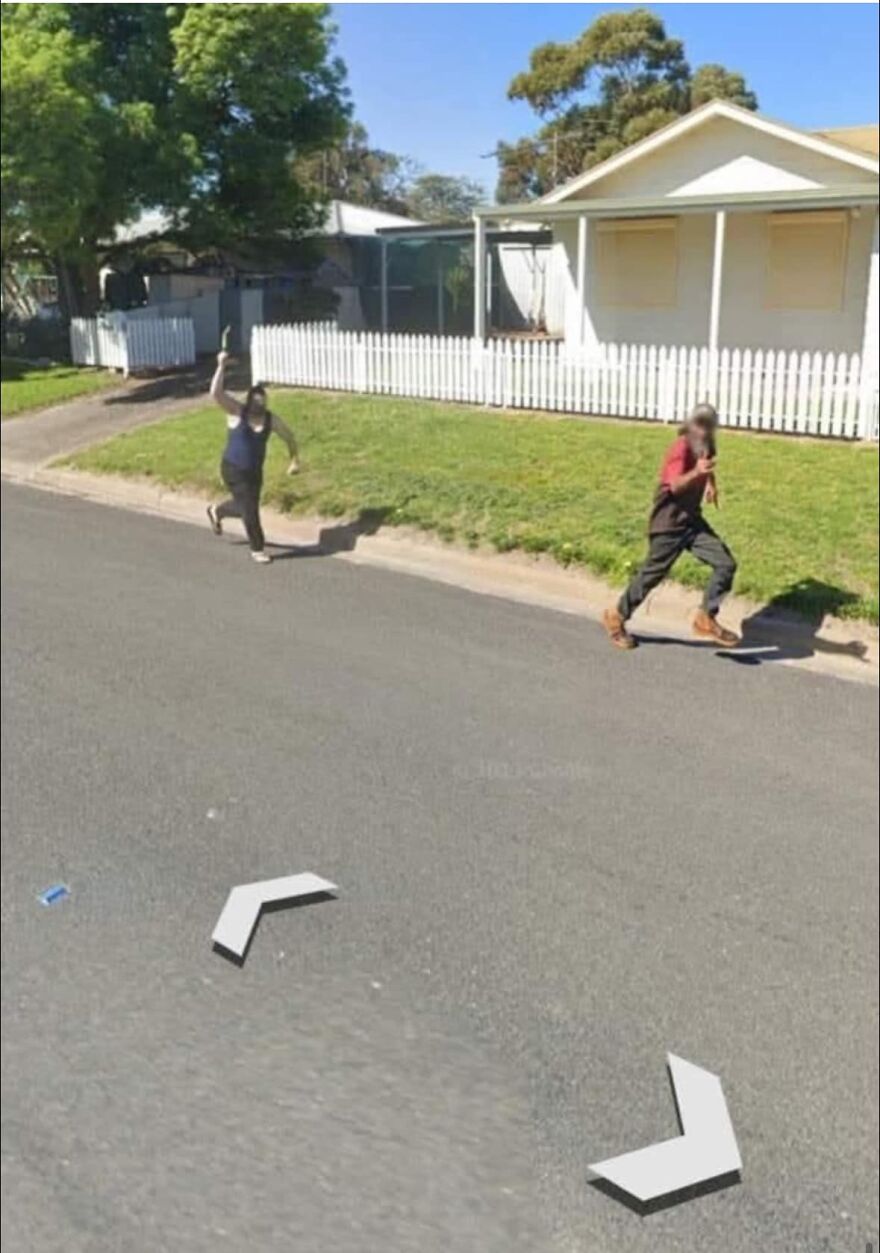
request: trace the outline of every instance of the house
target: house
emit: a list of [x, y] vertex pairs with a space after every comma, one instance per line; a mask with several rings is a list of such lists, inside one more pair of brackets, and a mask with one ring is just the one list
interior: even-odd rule
[[876, 379], [878, 355], [878, 128], [871, 126], [808, 133], [722, 101], [713, 100], [531, 203], [482, 207], [475, 215], [474, 335], [481, 341], [487, 336], [487, 242], [490, 232], [523, 221], [551, 230], [565, 306], [564, 335], [568, 351], [590, 355], [610, 345], [690, 346], [716, 353], [724, 349], [862, 354], [861, 368]]
[[[135, 222], [117, 227], [111, 251], [112, 259], [101, 271], [102, 290], [108, 307], [125, 311], [127, 318], [192, 317], [198, 353], [216, 351], [222, 326], [231, 327], [230, 348], [246, 352], [254, 325], [335, 317], [340, 329], [359, 330], [379, 323], [380, 229], [419, 226], [413, 219], [335, 199], [328, 202], [322, 224], [300, 241], [241, 245], [236, 252], [215, 248], [197, 256], [174, 243], [171, 219], [159, 210], [144, 211]], [[371, 283], [376, 294], [371, 303], [369, 292]]]

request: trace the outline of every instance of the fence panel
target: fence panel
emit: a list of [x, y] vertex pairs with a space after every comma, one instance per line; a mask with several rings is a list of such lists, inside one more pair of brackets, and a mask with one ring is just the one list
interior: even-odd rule
[[[499, 339], [486, 342], [448, 336], [340, 332], [333, 323], [255, 327], [251, 347], [253, 378], [270, 383], [574, 413], [628, 417], [667, 422], [679, 420], [697, 401], [709, 400], [719, 408], [722, 424], [740, 428], [847, 438], [877, 438], [877, 380], [866, 377], [858, 354], [727, 349], [714, 353], [705, 347], [606, 344], [589, 351], [573, 351], [560, 342]], [[86, 357], [112, 351], [97, 344], [95, 327], [76, 328], [78, 351]], [[171, 349], [150, 341], [153, 355], [167, 357]]]
[[145, 367], [178, 367], [193, 364], [196, 359], [194, 327], [191, 318], [128, 318], [124, 314], [107, 317], [71, 319], [70, 328], [71, 357], [74, 363], [121, 370], [125, 373]]

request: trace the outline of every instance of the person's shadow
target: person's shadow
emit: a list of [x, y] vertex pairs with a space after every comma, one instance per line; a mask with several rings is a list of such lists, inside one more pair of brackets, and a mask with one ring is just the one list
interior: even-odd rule
[[289, 545], [267, 544], [275, 560], [294, 559], [306, 557], [325, 557], [340, 553], [353, 551], [361, 537], [375, 534], [392, 511], [390, 507], [364, 508], [350, 521], [322, 527], [316, 543], [303, 545]]
[[867, 663], [868, 644], [857, 638], [847, 642], [839, 642], [818, 636], [818, 632], [826, 615], [840, 616], [841, 610], [858, 602], [858, 597], [852, 592], [808, 577], [794, 583], [742, 622], [742, 643], [739, 649], [719, 653], [724, 659], [740, 665], [760, 665], [766, 662], [806, 659], [817, 654], [844, 656]]
[[[715, 656], [741, 666], [757, 666], [769, 662], [807, 659], [818, 654], [845, 656], [867, 664], [868, 645], [862, 640], [856, 639], [843, 643], [818, 636], [818, 632], [826, 614], [840, 616], [841, 610], [856, 603], [859, 598], [852, 592], [808, 577], [792, 584], [741, 623], [741, 643], [733, 649], [716, 649]], [[707, 649], [713, 647], [711, 640], [685, 640], [663, 635], [639, 634], [639, 643], [650, 646], [665, 645]]]

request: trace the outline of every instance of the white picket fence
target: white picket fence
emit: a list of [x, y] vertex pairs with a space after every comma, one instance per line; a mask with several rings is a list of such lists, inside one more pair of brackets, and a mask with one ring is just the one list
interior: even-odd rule
[[502, 339], [481, 342], [464, 338], [417, 335], [340, 332], [331, 324], [256, 326], [251, 338], [251, 364], [253, 380], [278, 384], [446, 400], [507, 407], [671, 421], [678, 421], [696, 402], [708, 399], [717, 406], [724, 426], [845, 438], [877, 439], [878, 429], [877, 380], [863, 374], [859, 354], [725, 349], [713, 355], [707, 348], [610, 344], [589, 353], [574, 353], [560, 342]]
[[91, 319], [75, 318], [71, 320], [70, 331], [71, 356], [75, 364], [100, 366], [121, 370], [126, 374], [138, 369], [153, 367], [177, 367], [193, 364], [196, 359], [194, 328], [192, 318], [130, 318], [121, 313]]

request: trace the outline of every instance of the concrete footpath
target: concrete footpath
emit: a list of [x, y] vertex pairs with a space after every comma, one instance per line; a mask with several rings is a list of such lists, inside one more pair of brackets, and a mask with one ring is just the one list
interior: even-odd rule
[[[194, 369], [149, 380], [130, 380], [117, 390], [82, 398], [32, 415], [6, 421], [0, 427], [3, 478], [104, 504], [205, 526], [205, 498], [195, 494], [172, 490], [150, 481], [97, 476], [51, 466], [56, 459], [142, 425], [153, 423], [205, 404], [212, 363], [202, 363]], [[266, 508], [263, 519], [270, 542], [285, 547], [317, 550], [351, 562], [375, 565], [488, 594], [596, 620], [617, 594], [605, 582], [581, 569], [564, 569], [548, 558], [461, 549], [410, 529], [384, 527], [366, 514], [341, 523], [317, 518], [295, 519]], [[773, 660], [876, 685], [880, 679], [880, 649], [876, 627], [828, 617], [813, 622], [775, 612], [743, 598], [730, 597], [724, 607], [724, 622], [744, 634], [744, 645], [734, 654], [742, 665], [754, 665]], [[677, 639], [690, 636], [689, 621], [700, 601], [697, 593], [669, 582], [651, 594], [634, 623], [635, 633]], [[231, 373], [232, 389], [240, 389], [248, 380]], [[238, 537], [235, 524], [228, 528], [231, 537]]]

